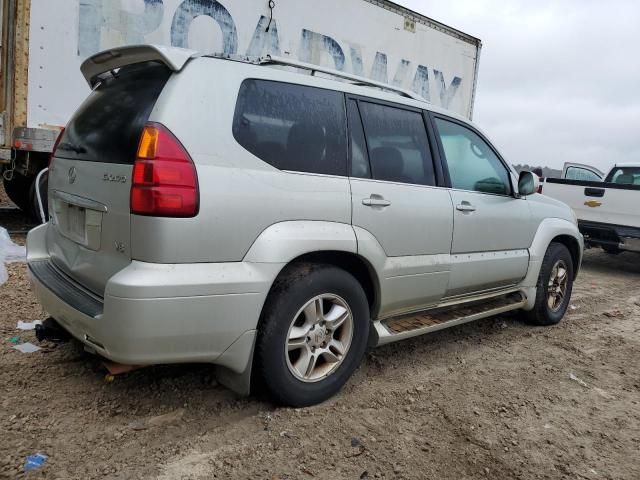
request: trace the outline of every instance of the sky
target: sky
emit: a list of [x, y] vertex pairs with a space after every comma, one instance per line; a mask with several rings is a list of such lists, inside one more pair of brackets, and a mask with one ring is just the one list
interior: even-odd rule
[[561, 168], [564, 162], [585, 163], [606, 171], [616, 162], [640, 162], [640, 2], [635, 0], [397, 0], [401, 5], [481, 39], [482, 45], [474, 121], [489, 137], [510, 163]]

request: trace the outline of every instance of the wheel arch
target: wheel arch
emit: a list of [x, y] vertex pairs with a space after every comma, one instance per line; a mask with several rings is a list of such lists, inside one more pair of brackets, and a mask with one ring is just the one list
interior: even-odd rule
[[569, 251], [571, 255], [573, 264], [573, 279], [577, 278], [578, 271], [580, 267], [581, 257], [581, 249], [580, 245], [578, 241], [575, 237], [568, 235], [558, 235], [552, 239], [550, 243], [559, 243], [564, 245]]
[[537, 278], [539, 266], [549, 246], [553, 242], [557, 242], [566, 246], [571, 254], [574, 265], [574, 276], [577, 275], [582, 259], [583, 243], [583, 239], [576, 224], [567, 220], [559, 218], [546, 218], [539, 224], [530, 248], [529, 247], [530, 259], [530, 270], [526, 278], [534, 283], [526, 283], [534, 286]]
[[253, 262], [280, 263], [282, 267], [269, 288], [268, 298], [280, 278], [297, 265], [304, 263], [311, 263], [331, 265], [344, 270], [353, 275], [360, 283], [365, 291], [372, 316], [379, 309], [380, 297], [380, 281], [372, 264], [364, 257], [358, 253], [358, 243], [353, 227], [349, 224], [324, 221], [287, 221], [271, 225], [259, 235], [245, 256], [244, 261]]
[[576, 224], [565, 219], [559, 218], [546, 218], [540, 222], [530, 248], [529, 249], [530, 258], [528, 271], [526, 277], [521, 283], [522, 288], [526, 293], [528, 301], [523, 310], [529, 310], [533, 308], [537, 294], [536, 286], [543, 258], [550, 244], [554, 241], [565, 245], [571, 254], [574, 265], [574, 280], [577, 275], [582, 261], [583, 240]]
[[278, 276], [279, 277], [292, 269], [304, 264], [313, 264], [330, 265], [342, 269], [354, 276], [358, 281], [362, 287], [368, 300], [370, 312], [373, 319], [379, 307], [380, 297], [380, 285], [373, 266], [363, 257], [355, 253], [345, 251], [331, 250], [309, 252], [298, 256], [286, 264]]

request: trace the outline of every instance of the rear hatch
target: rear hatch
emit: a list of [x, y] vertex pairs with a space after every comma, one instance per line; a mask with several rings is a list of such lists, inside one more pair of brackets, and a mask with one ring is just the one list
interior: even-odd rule
[[[83, 69], [89, 83], [96, 85], [91, 94], [74, 115], [66, 127], [55, 151], [49, 174], [49, 203], [51, 215], [51, 226], [48, 230], [47, 245], [52, 262], [62, 271], [93, 292], [102, 296], [108, 279], [131, 262], [130, 243], [130, 196], [132, 171], [142, 130], [163, 88], [173, 71], [181, 69], [159, 59], [157, 50], [152, 47], [138, 47], [135, 57], [128, 56], [126, 48], [93, 56], [89, 77]], [[99, 77], [105, 70], [98, 65], [103, 62], [108, 73]], [[150, 55], [143, 55], [146, 48]]]

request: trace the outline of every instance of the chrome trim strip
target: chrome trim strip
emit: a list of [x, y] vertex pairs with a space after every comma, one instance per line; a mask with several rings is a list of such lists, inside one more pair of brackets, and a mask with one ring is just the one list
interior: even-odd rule
[[107, 206], [98, 202], [75, 195], [59, 191], [54, 189], [53, 195], [68, 203], [76, 206], [92, 210], [104, 212], [106, 213], [108, 210]]

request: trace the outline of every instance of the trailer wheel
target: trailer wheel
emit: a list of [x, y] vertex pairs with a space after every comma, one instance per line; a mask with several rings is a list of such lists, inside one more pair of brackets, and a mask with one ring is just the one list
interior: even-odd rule
[[32, 184], [35, 178], [31, 176], [25, 176], [14, 172], [13, 176], [11, 180], [3, 179], [4, 189], [11, 201], [23, 211], [28, 214], [31, 214], [31, 203], [30, 199], [31, 197], [30, 193]]

